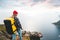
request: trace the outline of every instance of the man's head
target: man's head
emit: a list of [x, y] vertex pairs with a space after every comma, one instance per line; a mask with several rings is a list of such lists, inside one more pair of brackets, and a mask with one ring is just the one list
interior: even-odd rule
[[18, 14], [18, 13], [15, 9], [13, 12], [13, 16], [17, 16]]

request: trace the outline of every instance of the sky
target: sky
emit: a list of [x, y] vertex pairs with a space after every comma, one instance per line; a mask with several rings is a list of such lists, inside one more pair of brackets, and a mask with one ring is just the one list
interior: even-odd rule
[[[3, 20], [4, 20], [4, 18], [9, 17], [12, 15], [13, 10], [17, 10], [19, 14], [18, 17], [21, 22], [21, 23], [24, 29], [26, 28], [27, 31], [29, 29], [29, 30], [32, 30], [33, 29], [35, 30], [37, 26], [39, 26], [39, 24], [42, 24], [40, 26], [42, 25], [44, 22], [49, 22], [52, 23], [57, 21], [60, 20], [59, 18], [60, 18], [60, 0], [0, 0], [0, 24], [3, 24]], [[50, 20], [48, 21], [48, 20]], [[27, 28], [26, 28], [27, 27]]]

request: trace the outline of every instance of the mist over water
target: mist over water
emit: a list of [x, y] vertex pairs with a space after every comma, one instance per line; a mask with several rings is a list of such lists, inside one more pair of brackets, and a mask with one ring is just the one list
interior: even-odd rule
[[[23, 23], [24, 25], [21, 26], [25, 26], [23, 28], [28, 31], [34, 31], [41, 32], [43, 34], [43, 38], [40, 39], [43, 40], [60, 40], [59, 34], [60, 36], [59, 31], [60, 31], [57, 27], [57, 25], [56, 27], [53, 23], [58, 21], [59, 19], [60, 21], [59, 16], [59, 14], [56, 14], [52, 12], [50, 15], [50, 13], [42, 14], [44, 13], [40, 14], [32, 15], [33, 14], [28, 15], [24, 15], [22, 18], [25, 20], [21, 20], [22, 25]], [[26, 21], [24, 23], [22, 21]], [[25, 18], [26, 16], [26, 20]]]

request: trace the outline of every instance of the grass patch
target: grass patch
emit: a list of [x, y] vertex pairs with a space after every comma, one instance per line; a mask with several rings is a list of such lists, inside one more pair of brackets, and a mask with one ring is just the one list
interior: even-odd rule
[[6, 31], [5, 26], [2, 24], [0, 24], [0, 32], [1, 30]]

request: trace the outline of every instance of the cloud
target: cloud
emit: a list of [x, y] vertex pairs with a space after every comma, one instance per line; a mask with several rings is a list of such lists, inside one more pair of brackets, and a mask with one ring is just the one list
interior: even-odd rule
[[43, 4], [48, 4], [48, 6], [51, 5], [49, 6], [60, 7], [60, 0], [0, 0], [0, 8], [7, 8], [18, 7], [31, 6], [33, 6], [39, 3], [40, 1], [40, 4], [45, 3]]
[[8, 7], [12, 7], [12, 6], [16, 7], [27, 6], [32, 6], [30, 5], [35, 4], [39, 2], [44, 2], [46, 0], [0, 0], [0, 7], [5, 7], [3, 8]]
[[60, 7], [60, 0], [49, 0], [48, 3], [49, 3], [53, 6], [58, 7]]
[[43, 2], [47, 0], [45, 0], [31, 0], [34, 2]]
[[0, 1], [0, 7], [7, 8], [9, 8], [14, 6], [17, 7], [15, 6], [20, 6], [21, 4], [22, 3], [15, 0], [3, 0], [5, 1]]

